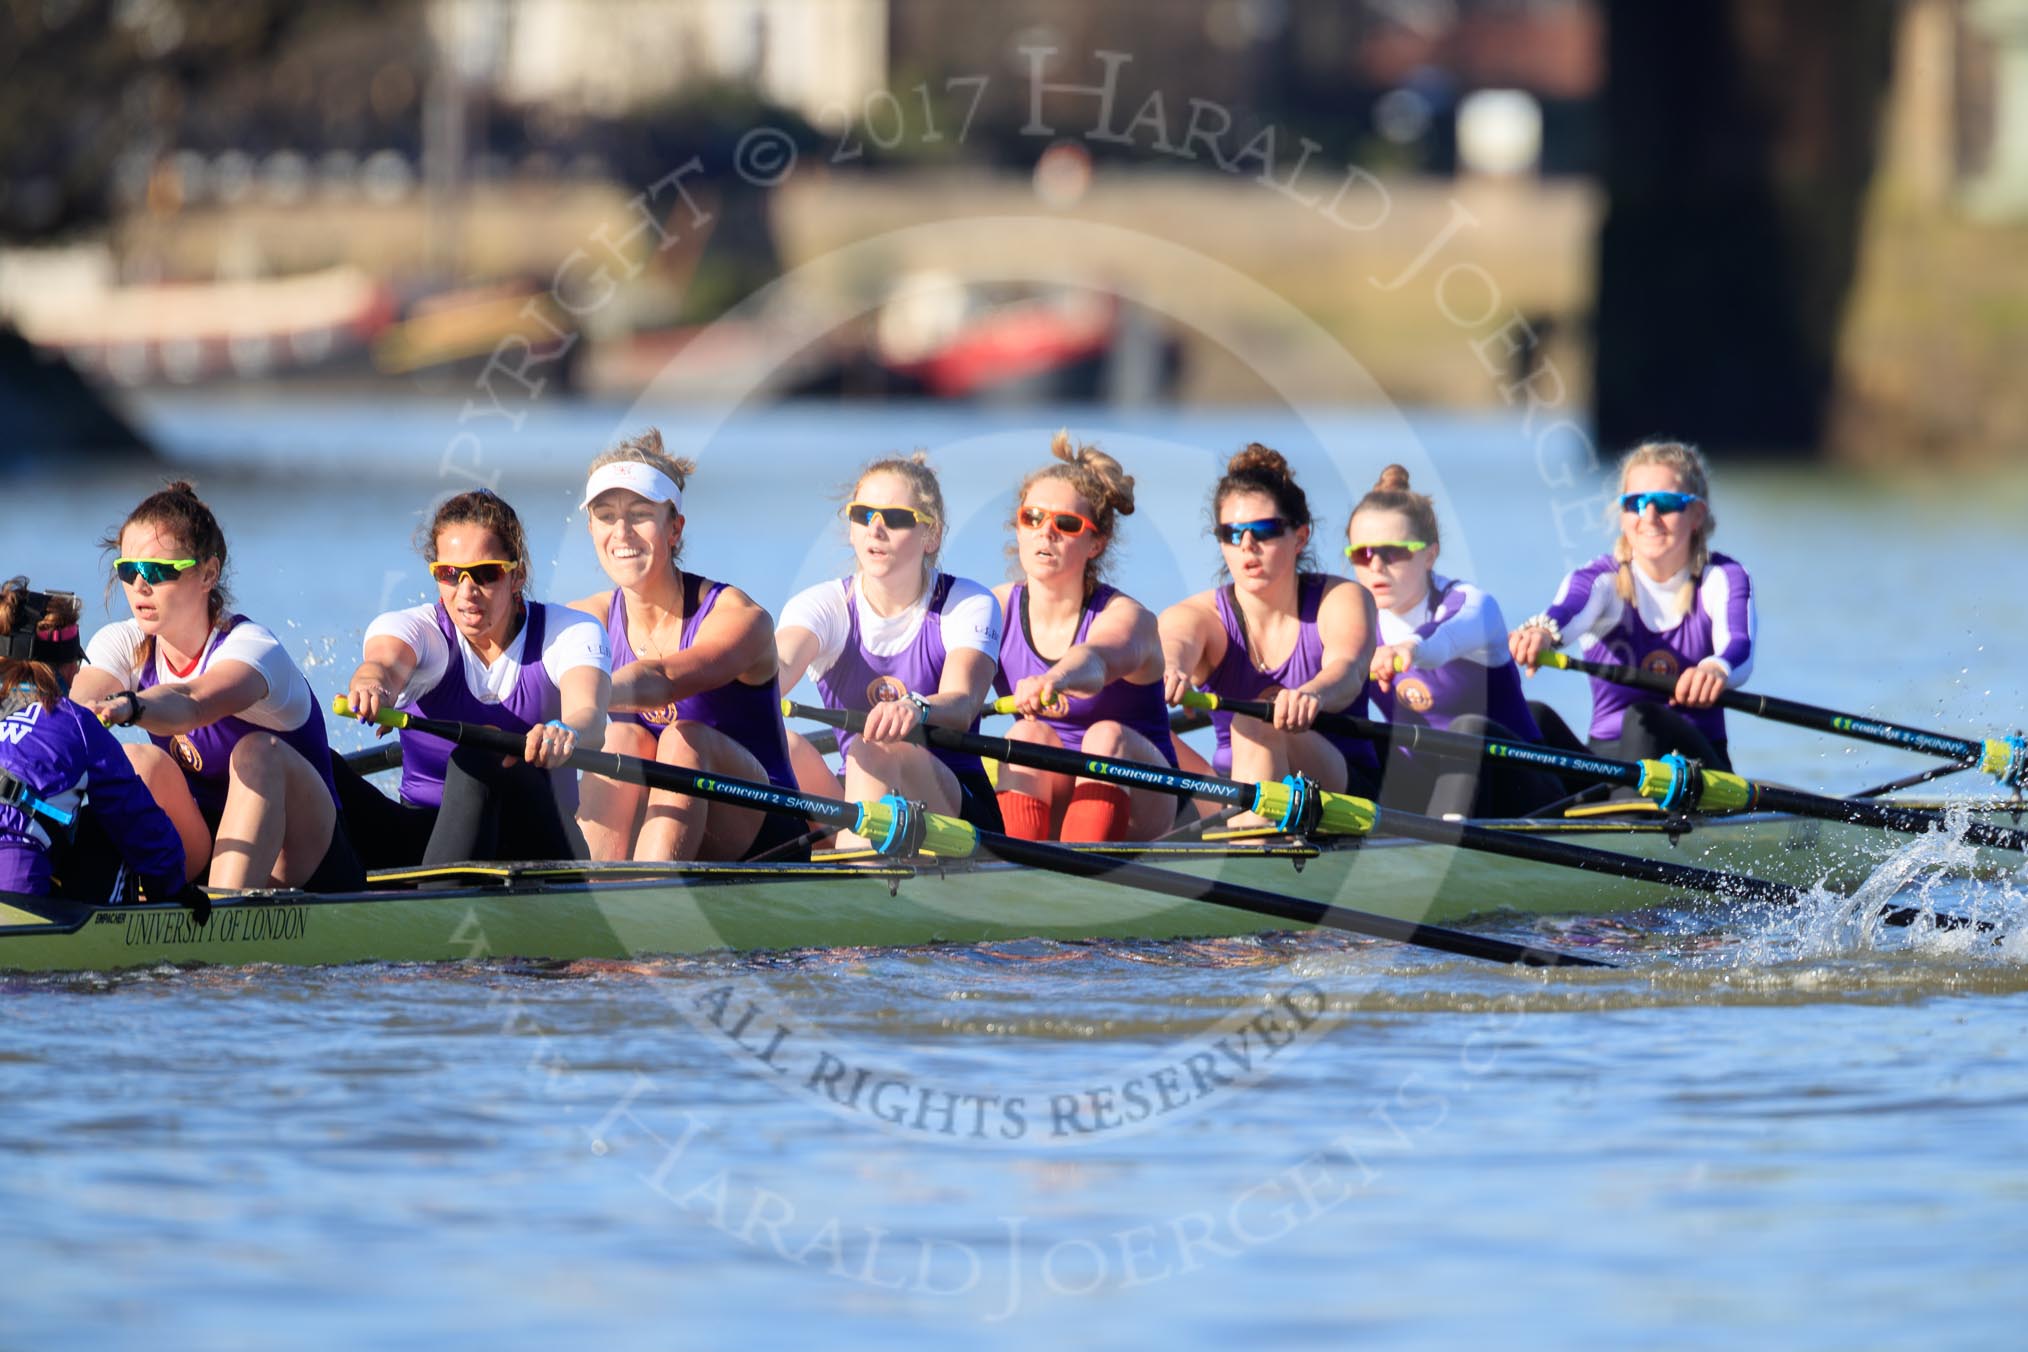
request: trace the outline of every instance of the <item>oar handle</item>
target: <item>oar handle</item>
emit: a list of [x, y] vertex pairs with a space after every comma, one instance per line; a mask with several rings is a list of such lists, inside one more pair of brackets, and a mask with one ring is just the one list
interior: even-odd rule
[[[804, 817], [854, 831], [879, 845], [899, 848], [902, 843], [944, 857], [965, 857], [977, 849], [977, 830], [961, 819], [928, 812], [895, 796], [861, 804], [818, 797], [765, 784], [702, 773], [659, 761], [579, 748], [565, 760], [568, 767], [588, 773], [749, 808]], [[518, 757], [526, 749], [522, 735], [489, 726], [420, 717], [400, 710], [381, 709], [372, 721], [388, 727], [440, 737], [460, 745], [477, 747]], [[332, 701], [333, 712], [342, 717], [353, 716], [349, 701], [340, 695]]]
[[[1016, 699], [1012, 694], [994, 699], [987, 706], [985, 712], [998, 715], [1011, 715], [1017, 713]], [[1058, 691], [1056, 700], [1043, 706], [1045, 714], [1056, 715], [1067, 713], [1069, 709], [1068, 698]]]
[[[411, 716], [404, 711], [390, 708], [381, 708], [371, 720], [360, 720], [391, 729], [401, 730], [407, 727]], [[353, 719], [357, 716], [346, 695], [333, 696], [331, 708], [335, 716], [346, 719]]]

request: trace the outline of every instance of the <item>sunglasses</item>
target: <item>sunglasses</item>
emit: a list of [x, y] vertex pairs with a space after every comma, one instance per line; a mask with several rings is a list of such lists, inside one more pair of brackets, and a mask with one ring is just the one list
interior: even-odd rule
[[1259, 542], [1275, 540], [1286, 534], [1290, 528], [1289, 523], [1281, 517], [1272, 517], [1259, 520], [1221, 523], [1214, 527], [1213, 535], [1226, 545], [1241, 546], [1246, 535], [1251, 534]]
[[935, 518], [911, 506], [879, 506], [853, 501], [846, 506], [845, 515], [848, 521], [857, 525], [870, 526], [876, 515], [891, 532], [912, 529], [917, 525], [934, 525]]
[[1033, 530], [1042, 530], [1046, 524], [1053, 525], [1057, 532], [1065, 536], [1077, 536], [1088, 530], [1098, 534], [1097, 525], [1087, 518], [1074, 512], [1050, 511], [1038, 507], [1023, 506], [1017, 514], [1017, 520], [1023, 526]]
[[1703, 500], [1696, 494], [1660, 491], [1638, 493], [1626, 493], [1619, 498], [1621, 511], [1641, 515], [1652, 505], [1662, 515], [1680, 513], [1692, 504]]
[[1392, 565], [1401, 563], [1428, 547], [1428, 541], [1387, 541], [1348, 545], [1343, 552], [1356, 567], [1372, 567], [1378, 564]]
[[120, 581], [127, 584], [143, 581], [152, 586], [175, 580], [184, 572], [197, 566], [197, 560], [188, 558], [175, 560], [151, 558], [123, 558], [115, 559], [113, 567]]
[[453, 587], [459, 584], [460, 576], [469, 577], [476, 586], [483, 588], [495, 585], [516, 566], [516, 561], [484, 560], [459, 564], [437, 563], [430, 565], [429, 573], [438, 584]]

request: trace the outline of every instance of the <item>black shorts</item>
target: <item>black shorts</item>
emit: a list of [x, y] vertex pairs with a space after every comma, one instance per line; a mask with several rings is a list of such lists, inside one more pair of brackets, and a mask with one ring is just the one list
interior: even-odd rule
[[[323, 856], [309, 877], [297, 886], [303, 891], [322, 893], [361, 891], [366, 888], [365, 872], [347, 834], [344, 816], [334, 805], [334, 821], [332, 837]], [[197, 806], [215, 845], [222, 813], [222, 804], [213, 805], [200, 798]]]

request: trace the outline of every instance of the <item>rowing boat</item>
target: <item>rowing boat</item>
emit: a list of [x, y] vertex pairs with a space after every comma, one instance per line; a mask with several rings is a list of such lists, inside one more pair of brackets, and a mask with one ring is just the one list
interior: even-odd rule
[[[87, 971], [175, 964], [327, 964], [510, 957], [556, 960], [1009, 940], [1158, 939], [1247, 934], [1294, 928], [1284, 921], [989, 861], [897, 861], [830, 855], [808, 863], [671, 865], [555, 863], [480, 864], [376, 873], [371, 892], [327, 895], [278, 890], [221, 896], [203, 928], [173, 904], [106, 906], [0, 893], [0, 971]], [[1344, 838], [1307, 842], [1263, 837], [1079, 849], [1440, 926], [1497, 913], [1564, 915], [1623, 913], [1684, 900], [1678, 891], [1404, 839]], [[1488, 822], [1487, 826], [1804, 886], [1850, 893], [1897, 853], [1922, 846], [1873, 828], [1771, 813], [1679, 820], [1632, 804], [1553, 820]], [[2006, 877], [2022, 867], [2019, 854], [1967, 847], [1954, 867], [1973, 876]], [[2022, 803], [2004, 799], [1979, 806], [1979, 818], [2019, 821]]]

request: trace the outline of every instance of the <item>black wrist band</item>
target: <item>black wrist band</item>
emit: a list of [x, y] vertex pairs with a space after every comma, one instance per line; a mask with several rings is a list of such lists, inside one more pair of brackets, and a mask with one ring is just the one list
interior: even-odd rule
[[116, 697], [126, 701], [126, 716], [121, 720], [122, 726], [137, 726], [143, 707], [137, 691], [129, 689], [120, 691]]

